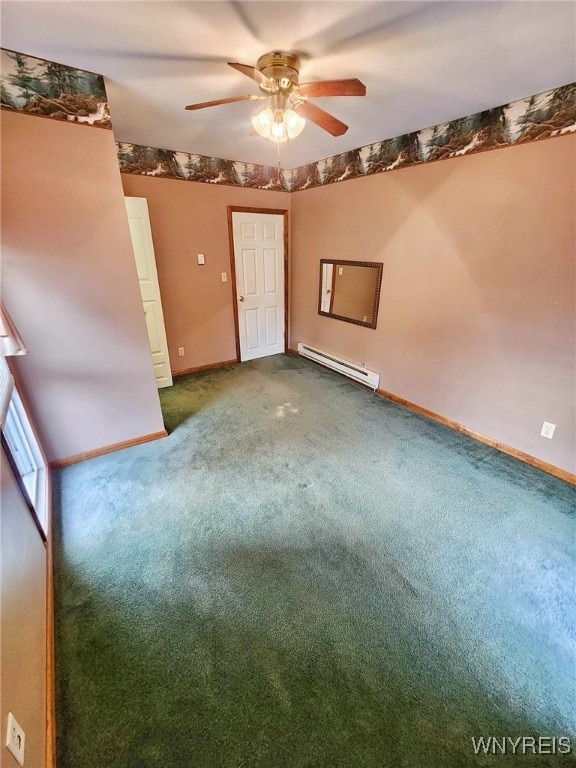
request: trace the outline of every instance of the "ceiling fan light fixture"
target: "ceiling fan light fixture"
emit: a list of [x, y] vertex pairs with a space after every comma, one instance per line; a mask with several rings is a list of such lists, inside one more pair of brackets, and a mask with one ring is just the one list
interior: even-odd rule
[[290, 139], [294, 138], [301, 133], [305, 125], [305, 120], [292, 109], [274, 109], [267, 107], [252, 118], [252, 123], [253, 127], [258, 134], [264, 138], [268, 139], [274, 143], [283, 143]]

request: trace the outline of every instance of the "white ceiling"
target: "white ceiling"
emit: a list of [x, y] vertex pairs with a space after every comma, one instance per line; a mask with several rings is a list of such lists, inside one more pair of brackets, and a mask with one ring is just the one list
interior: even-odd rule
[[263, 104], [239, 103], [192, 112], [184, 110], [185, 104], [259, 92], [256, 84], [225, 64], [231, 60], [254, 65], [261, 54], [278, 48], [302, 54], [301, 82], [356, 77], [367, 85], [367, 97], [318, 99], [316, 103], [350, 125], [348, 133], [336, 139], [310, 123], [299, 137], [281, 147], [281, 166], [290, 168], [360, 146], [490, 108], [576, 80], [575, 63], [576, 4], [568, 1], [478, 0], [401, 2], [298, 1], [187, 2], [131, 0], [44, 2], [2, 0], [1, 46], [106, 75], [114, 132], [117, 140], [255, 163], [276, 165], [276, 146], [252, 133], [250, 117]]

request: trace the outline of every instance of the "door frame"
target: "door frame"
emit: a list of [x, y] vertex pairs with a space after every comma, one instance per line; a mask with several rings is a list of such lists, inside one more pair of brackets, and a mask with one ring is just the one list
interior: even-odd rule
[[253, 213], [277, 215], [283, 215], [284, 265], [284, 353], [288, 350], [289, 288], [288, 248], [289, 244], [288, 231], [288, 209], [281, 209], [235, 206], [227, 206], [229, 244], [231, 271], [231, 282], [233, 301], [233, 307], [236, 350], [237, 361], [241, 362], [237, 291], [233, 225], [232, 213]]

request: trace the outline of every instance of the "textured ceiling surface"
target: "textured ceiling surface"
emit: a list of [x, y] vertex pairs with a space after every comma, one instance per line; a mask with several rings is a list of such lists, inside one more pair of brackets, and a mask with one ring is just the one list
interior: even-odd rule
[[166, 0], [36, 2], [2, 0], [1, 46], [105, 75], [117, 140], [275, 166], [277, 147], [253, 133], [249, 120], [264, 102], [243, 102], [191, 112], [183, 109], [187, 104], [232, 96], [260, 93], [255, 83], [226, 65], [229, 60], [254, 65], [261, 54], [278, 48], [298, 52], [302, 59], [301, 82], [357, 77], [367, 85], [367, 97], [320, 98], [314, 102], [351, 126], [347, 133], [336, 139], [310, 123], [299, 137], [281, 146], [281, 166], [291, 168], [380, 140], [481, 111], [574, 81], [575, 77], [576, 6], [573, 2], [532, 0], [435, 2], [259, 1], [174, 2]]

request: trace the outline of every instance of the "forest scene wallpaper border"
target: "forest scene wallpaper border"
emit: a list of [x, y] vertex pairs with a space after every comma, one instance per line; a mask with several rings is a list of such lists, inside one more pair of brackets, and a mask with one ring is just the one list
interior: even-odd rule
[[292, 192], [433, 161], [449, 159], [461, 156], [559, 136], [576, 131], [576, 82], [448, 122], [371, 144], [293, 169], [291, 173], [290, 188]]
[[125, 173], [255, 188], [293, 192], [415, 165], [522, 144], [576, 132], [576, 82], [488, 110], [348, 151], [294, 169], [278, 171], [271, 167], [125, 143], [117, 143], [121, 173]]
[[269, 190], [290, 192], [291, 172], [273, 167], [200, 155], [196, 154], [144, 146], [125, 142], [117, 142], [118, 158], [121, 173], [206, 183]]
[[[267, 190], [293, 192], [425, 163], [561, 136], [576, 131], [576, 83], [571, 83], [525, 98], [414, 132], [376, 142], [292, 169], [279, 170], [274, 167], [122, 142], [117, 142], [118, 162], [122, 173]], [[5, 49], [0, 49], [0, 105], [2, 109], [48, 118], [112, 129], [104, 76]]]
[[100, 75], [2, 48], [0, 52], [0, 105], [2, 109], [24, 113], [32, 115], [104, 128], [112, 128], [104, 78]]

